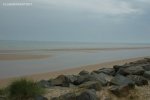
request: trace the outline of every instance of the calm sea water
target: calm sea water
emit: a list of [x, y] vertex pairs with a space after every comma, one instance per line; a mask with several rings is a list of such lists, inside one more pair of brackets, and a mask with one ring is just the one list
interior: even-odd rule
[[25, 75], [39, 73], [47, 72], [64, 69], [82, 66], [92, 64], [100, 63], [110, 61], [119, 60], [124, 59], [137, 57], [150, 56], [150, 49], [132, 49], [126, 50], [128, 49], [116, 50], [105, 50], [85, 51], [60, 51], [51, 51], [51, 49], [78, 48], [115, 48], [142, 47], [150, 47], [150, 44], [124, 44], [104, 43], [77, 43], [57, 42], [35, 42], [27, 41], [29, 42], [21, 41], [0, 41], [0, 53], [3, 54], [15, 53], [16, 54], [38, 54], [53, 55], [51, 56], [43, 59], [25, 60], [6, 60], [0, 61], [0, 78], [3, 78], [12, 77]]

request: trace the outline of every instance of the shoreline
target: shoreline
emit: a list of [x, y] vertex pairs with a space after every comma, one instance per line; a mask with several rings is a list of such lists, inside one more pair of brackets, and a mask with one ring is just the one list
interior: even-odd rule
[[114, 66], [115, 65], [120, 65], [131, 62], [139, 60], [143, 58], [146, 58], [144, 57], [140, 57], [136, 58], [130, 58], [122, 60], [111, 61], [97, 64], [87, 65], [74, 68], [67, 69], [55, 71], [51, 72], [39, 73], [36, 74], [23, 76], [10, 78], [0, 79], [0, 87], [4, 87], [8, 85], [9, 85], [10, 82], [19, 78], [25, 78], [36, 81], [42, 80], [46, 80], [48, 79], [57, 77], [57, 76], [62, 74], [67, 75], [78, 74], [80, 71], [85, 70], [90, 72], [94, 70], [96, 70], [102, 68], [110, 68]]

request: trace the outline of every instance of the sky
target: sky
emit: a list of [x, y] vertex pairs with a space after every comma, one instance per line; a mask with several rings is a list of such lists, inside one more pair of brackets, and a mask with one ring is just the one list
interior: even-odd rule
[[[132, 43], [150, 43], [150, 0], [1, 0], [0, 3], [0, 40], [21, 40], [44, 41], [61, 41], [82, 42], [99, 42]], [[17, 6], [4, 5], [4, 3], [33, 3], [29, 6]]]

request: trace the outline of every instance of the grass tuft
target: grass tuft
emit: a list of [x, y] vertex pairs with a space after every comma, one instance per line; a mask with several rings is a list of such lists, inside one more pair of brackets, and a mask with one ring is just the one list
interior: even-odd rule
[[40, 95], [44, 93], [44, 89], [38, 86], [34, 81], [23, 79], [18, 79], [20, 80], [16, 80], [10, 84], [9, 89], [9, 96], [11, 99], [12, 100], [26, 100], [34, 98], [36, 95]]

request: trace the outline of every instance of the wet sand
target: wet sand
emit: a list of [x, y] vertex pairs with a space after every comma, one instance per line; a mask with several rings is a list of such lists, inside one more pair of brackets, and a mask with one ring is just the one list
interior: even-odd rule
[[37, 59], [41, 59], [46, 58], [52, 56], [50, 55], [37, 55], [23, 54], [0, 54], [0, 60], [24, 60]]
[[82, 66], [75, 68], [68, 69], [57, 71], [45, 73], [43, 73], [31, 75], [26, 76], [18, 77], [3, 79], [0, 80], [0, 87], [2, 87], [6, 86], [12, 81], [18, 78], [24, 78], [31, 79], [36, 81], [46, 79], [54, 78], [61, 74], [66, 74], [64, 75], [68, 74], [72, 75], [73, 74], [77, 74], [82, 70], [86, 70], [92, 72], [90, 71], [96, 70], [102, 68], [106, 68], [113, 67], [115, 65], [120, 65], [131, 62], [142, 59], [143, 58], [145, 57], [140, 57], [138, 58], [132, 58], [121, 60], [114, 61], [101, 63], [100, 64], [88, 65]]

